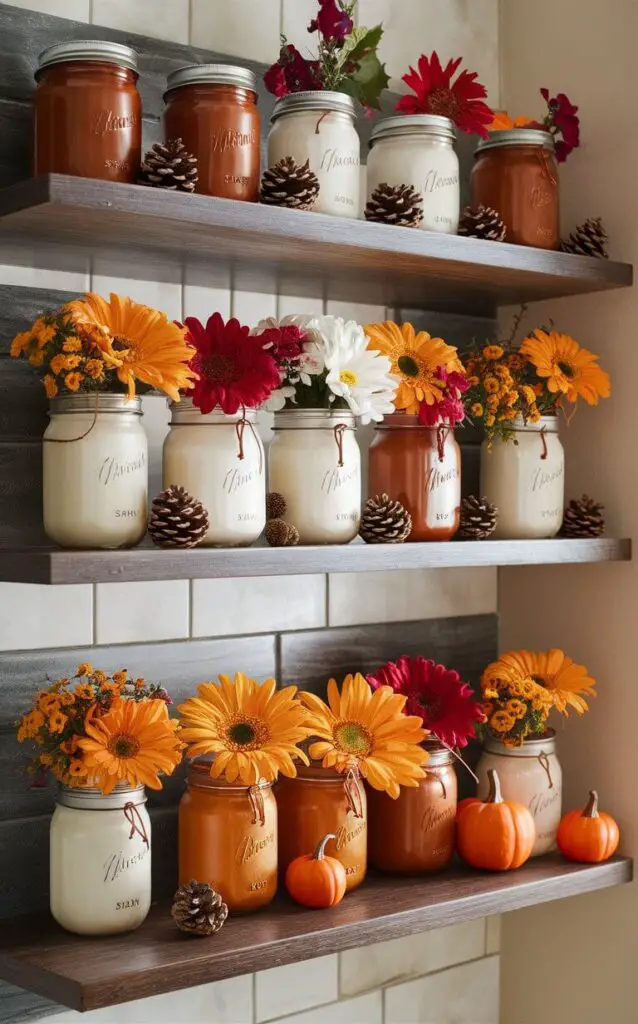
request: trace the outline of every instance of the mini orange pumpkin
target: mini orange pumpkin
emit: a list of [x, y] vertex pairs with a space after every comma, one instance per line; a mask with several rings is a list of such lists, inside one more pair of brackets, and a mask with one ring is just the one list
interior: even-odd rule
[[614, 854], [619, 844], [620, 835], [617, 823], [611, 816], [598, 810], [598, 796], [596, 791], [590, 791], [588, 804], [583, 811], [577, 810], [567, 813], [560, 822], [557, 839], [559, 848], [565, 857], [576, 862], [597, 863], [607, 860]]
[[342, 900], [346, 890], [346, 870], [340, 861], [324, 854], [327, 841], [336, 840], [335, 834], [328, 834], [322, 838], [313, 854], [303, 855], [292, 861], [287, 868], [285, 879], [286, 888], [293, 899], [302, 905], [311, 908], [326, 908], [336, 905]]
[[500, 871], [518, 868], [528, 860], [535, 842], [536, 832], [533, 816], [523, 804], [503, 800], [498, 773], [489, 768], [488, 775], [490, 789], [485, 802], [474, 800], [466, 802], [457, 820], [457, 846], [460, 857], [473, 867], [496, 871]]

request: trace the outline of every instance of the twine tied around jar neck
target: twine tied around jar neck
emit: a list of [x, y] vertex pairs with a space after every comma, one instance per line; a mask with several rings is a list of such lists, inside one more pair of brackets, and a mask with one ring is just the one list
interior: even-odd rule
[[97, 390], [95, 393], [95, 406], [93, 414], [93, 418], [88, 428], [80, 436], [73, 438], [43, 438], [43, 443], [58, 443], [62, 444], [69, 443], [74, 443], [87, 437], [96, 425], [99, 411], [99, 398], [100, 394]]
[[252, 812], [252, 825], [258, 825], [261, 827], [265, 827], [265, 806], [262, 791], [261, 782], [249, 787], [248, 792], [248, 796]]
[[347, 429], [347, 425], [343, 423], [339, 423], [334, 426], [333, 431], [338, 453], [338, 461], [337, 465], [341, 469], [344, 465], [343, 449], [344, 441], [344, 434]]
[[320, 134], [320, 127], [324, 119], [329, 115], [330, 111], [324, 110], [321, 115], [317, 121], [315, 128], [315, 134]]
[[348, 771], [344, 780], [344, 789], [348, 806], [348, 810], [352, 812], [355, 818], [361, 819], [364, 817], [363, 808], [359, 783], [359, 774], [357, 768], [350, 768]]
[[542, 750], [538, 756], [538, 760], [541, 766], [546, 773], [548, 779], [549, 789], [554, 788], [554, 785], [551, 772], [551, 768], [548, 755]]
[[132, 802], [127, 802], [123, 808], [124, 815], [131, 828], [129, 835], [129, 841], [133, 838], [135, 834], [140, 835], [141, 839], [149, 850], [150, 846], [144, 823], [136, 804]]
[[540, 436], [542, 443], [543, 447], [543, 451], [540, 457], [542, 461], [548, 459], [548, 450], [546, 438], [545, 434], [546, 432], [546, 428], [547, 427], [543, 426], [540, 431]]
[[244, 434], [246, 427], [249, 427], [256, 442], [259, 454], [259, 473], [262, 474], [263, 468], [263, 462], [262, 449], [257, 434], [253, 425], [246, 417], [244, 408], [242, 414], [242, 418], [236, 421], [235, 426], [238, 444], [238, 460], [243, 461], [245, 457], [244, 442]]
[[443, 462], [445, 454], [444, 447], [447, 436], [445, 427], [443, 424], [439, 424], [436, 429], [436, 435], [437, 451], [439, 462]]
[[544, 175], [554, 187], [558, 184], [558, 179], [554, 171], [550, 157], [550, 152], [543, 146], [536, 152]]

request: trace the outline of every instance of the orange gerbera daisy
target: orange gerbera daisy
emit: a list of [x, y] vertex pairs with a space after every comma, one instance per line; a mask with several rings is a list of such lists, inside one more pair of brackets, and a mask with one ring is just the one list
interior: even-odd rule
[[422, 727], [421, 717], [403, 714], [407, 697], [395, 693], [390, 686], [381, 686], [373, 691], [363, 676], [358, 674], [345, 676], [340, 694], [336, 681], [331, 678], [327, 690], [328, 704], [312, 693], [303, 692], [300, 696], [308, 711], [308, 734], [319, 738], [308, 748], [311, 758], [321, 760], [324, 767], [334, 767], [342, 773], [356, 767], [373, 788], [384, 791], [394, 798], [399, 797], [400, 785], [416, 787], [425, 774], [423, 767], [430, 757], [421, 744], [428, 734]]
[[580, 396], [590, 405], [597, 405], [600, 397], [610, 397], [610, 379], [608, 374], [597, 365], [598, 356], [583, 348], [571, 336], [553, 331], [547, 332], [537, 328], [522, 344], [519, 350], [535, 368], [539, 377], [546, 378], [548, 390], [554, 394], [564, 394], [569, 402], [575, 403]]
[[169, 776], [181, 761], [182, 744], [177, 735], [177, 722], [169, 718], [166, 703], [160, 699], [140, 702], [118, 697], [104, 716], [86, 722], [86, 737], [79, 738], [78, 745], [84, 755], [84, 763], [96, 785], [105, 794], [110, 793], [118, 783], [126, 781], [132, 786], [144, 785], [154, 789], [161, 789], [160, 772]]
[[576, 664], [559, 649], [551, 649], [546, 652], [535, 653], [527, 650], [512, 651], [501, 655], [497, 661], [488, 666], [483, 675], [483, 683], [488, 684], [494, 679], [528, 677], [549, 692], [553, 704], [561, 714], [567, 715], [569, 706], [574, 708], [579, 715], [588, 710], [588, 705], [581, 694], [596, 697], [595, 680], [589, 676], [585, 666]]
[[431, 406], [443, 399], [444, 382], [435, 374], [438, 369], [462, 371], [463, 367], [458, 358], [456, 348], [448, 345], [441, 338], [432, 338], [426, 331], [416, 332], [412, 324], [406, 323], [400, 326], [392, 321], [366, 325], [365, 330], [370, 348], [379, 351], [391, 360], [391, 376], [400, 382], [394, 401], [395, 407], [412, 415], [417, 415], [423, 402]]
[[275, 781], [279, 772], [289, 777], [296, 777], [295, 759], [308, 763], [307, 757], [297, 745], [308, 737], [308, 730], [304, 727], [307, 715], [302, 705], [296, 698], [297, 688], [292, 686], [277, 691], [275, 679], [267, 679], [262, 685], [238, 671], [232, 681], [225, 675], [219, 675], [219, 686], [209, 681], [198, 686], [198, 696], [189, 699], [177, 708], [182, 717], [181, 737], [189, 745], [188, 757], [213, 754], [210, 773], [214, 778], [224, 775], [229, 784], [240, 780], [245, 785], [254, 785], [261, 779]]
[[188, 365], [194, 353], [186, 340], [186, 329], [172, 321], [163, 313], [125, 297], [112, 293], [109, 302], [93, 292], [81, 299], [70, 302], [63, 308], [78, 326], [97, 330], [98, 343], [105, 358], [114, 357], [116, 361], [115, 372], [120, 381], [127, 386], [129, 398], [135, 396], [135, 382], [139, 381], [153, 388], [163, 390], [175, 401], [179, 401], [179, 391], [190, 389], [196, 377]]

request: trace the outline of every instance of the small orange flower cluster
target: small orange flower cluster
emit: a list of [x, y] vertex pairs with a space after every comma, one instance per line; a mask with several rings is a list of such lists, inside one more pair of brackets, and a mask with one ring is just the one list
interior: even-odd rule
[[521, 745], [527, 736], [542, 734], [545, 730], [547, 719], [553, 705], [550, 694], [529, 676], [513, 676], [505, 678], [495, 677], [482, 685], [483, 704], [482, 708], [485, 718], [483, 732], [510, 747]]
[[102, 389], [105, 383], [107, 372], [115, 364], [108, 340], [104, 338], [99, 329], [76, 323], [66, 308], [62, 307], [61, 311], [45, 314], [36, 320], [30, 329], [17, 335], [11, 343], [10, 354], [15, 357], [25, 356], [32, 367], [45, 370], [43, 381], [47, 397], [54, 397], [60, 392], [74, 392]]
[[505, 438], [511, 434], [514, 421], [519, 418], [527, 422], [536, 422], [542, 417], [536, 401], [543, 385], [538, 385], [538, 389], [524, 382], [525, 360], [515, 352], [509, 352], [502, 345], [492, 344], [484, 347], [466, 360], [466, 365], [470, 387], [467, 397], [471, 418], [483, 423], [488, 439], [498, 433]]

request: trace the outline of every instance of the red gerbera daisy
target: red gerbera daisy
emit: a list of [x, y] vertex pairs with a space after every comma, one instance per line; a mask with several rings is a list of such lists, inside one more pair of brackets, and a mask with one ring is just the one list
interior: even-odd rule
[[250, 336], [250, 328], [242, 325], [234, 318], [225, 323], [220, 313], [215, 313], [208, 319], [205, 328], [197, 318], [189, 317], [185, 320], [196, 354], [191, 361], [191, 368], [198, 374], [199, 379], [187, 394], [203, 414], [211, 413], [218, 405], [224, 413], [235, 414], [240, 407], [255, 408], [267, 399], [272, 391], [280, 385], [280, 375], [274, 357], [264, 350], [261, 338]]
[[408, 698], [404, 712], [409, 715], [419, 715], [422, 719], [424, 728], [428, 730], [443, 744], [449, 747], [464, 747], [474, 734], [475, 724], [483, 720], [481, 707], [470, 686], [462, 681], [458, 673], [421, 656], [413, 658], [403, 656], [395, 662], [390, 662], [366, 678], [373, 689], [385, 685]]
[[433, 51], [430, 58], [424, 55], [419, 58], [417, 72], [412, 66], [402, 80], [413, 90], [415, 95], [402, 96], [396, 107], [397, 111], [408, 114], [430, 114], [449, 117], [459, 129], [470, 134], [477, 134], [484, 138], [488, 136], [488, 127], [494, 119], [494, 112], [482, 101], [488, 96], [485, 87], [477, 81], [478, 75], [464, 70], [452, 84], [452, 80], [463, 58], [449, 61], [443, 69], [437, 53]]

